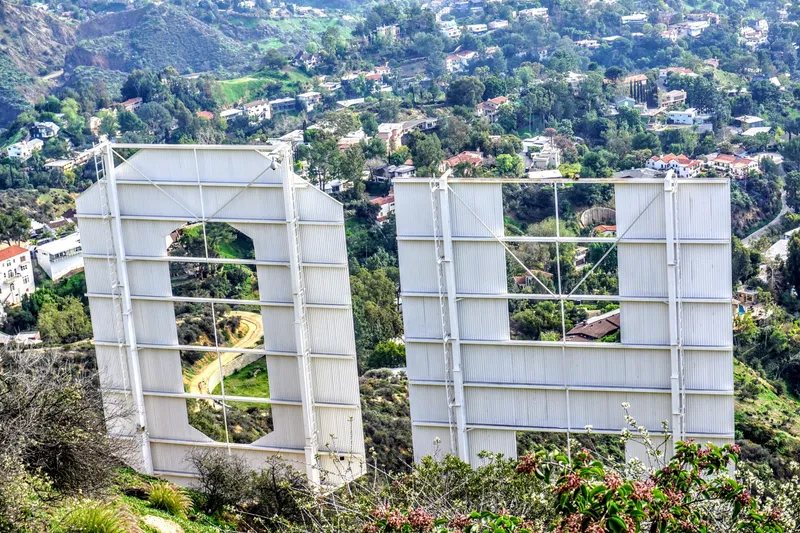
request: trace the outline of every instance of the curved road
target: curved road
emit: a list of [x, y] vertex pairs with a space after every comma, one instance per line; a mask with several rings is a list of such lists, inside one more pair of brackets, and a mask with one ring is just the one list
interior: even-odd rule
[[782, 207], [777, 216], [766, 225], [747, 236], [742, 239], [742, 243], [747, 246], [758, 239], [767, 232], [769, 228], [780, 223], [781, 219], [789, 210], [789, 208], [786, 202], [786, 192], [782, 190], [781, 197]]
[[[264, 333], [261, 315], [257, 313], [240, 311], [232, 311], [229, 316], [238, 316], [248, 329], [246, 334], [233, 345], [234, 348], [252, 348], [256, 346]], [[205, 394], [209, 393], [207, 385], [208, 381], [215, 373], [219, 372], [219, 365], [218, 360], [214, 359], [194, 375], [189, 383], [189, 392]], [[220, 356], [223, 368], [243, 354], [237, 353], [220, 352]]]

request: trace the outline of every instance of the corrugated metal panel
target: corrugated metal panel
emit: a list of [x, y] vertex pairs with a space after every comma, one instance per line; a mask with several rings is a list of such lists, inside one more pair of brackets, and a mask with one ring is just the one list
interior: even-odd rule
[[[350, 296], [349, 273], [347, 269], [341, 268], [330, 269], [332, 268], [306, 266], [304, 269], [304, 276], [306, 288], [306, 296], [308, 304], [350, 304]], [[283, 269], [287, 271], [290, 269]]]
[[620, 243], [617, 248], [618, 252], [618, 270], [619, 292], [620, 296], [657, 297], [667, 297], [667, 279], [666, 248], [665, 244], [648, 244]]
[[457, 242], [453, 245], [453, 255], [457, 292], [471, 294], [505, 294], [507, 290], [506, 263], [505, 250], [502, 244], [498, 242]]
[[135, 296], [172, 296], [172, 291], [169, 268], [169, 263], [160, 262], [130, 261], [127, 263], [129, 283], [131, 294]]
[[109, 434], [117, 436], [133, 436], [138, 433], [133, 414], [135, 411], [132, 402], [132, 396], [125, 394], [107, 392], [103, 392], [102, 396], [103, 406], [106, 428]]
[[158, 438], [204, 442], [209, 442], [213, 440], [189, 424], [186, 400], [182, 398], [174, 398], [145, 396], [145, 407], [147, 415], [148, 433], [151, 438]]
[[287, 226], [283, 225], [243, 224], [239, 222], [231, 225], [251, 238], [253, 242], [255, 251], [255, 258], [259, 260], [270, 261], [289, 261], [289, 250]]
[[[394, 184], [394, 190], [396, 206], [397, 236], [433, 236], [433, 219], [431, 209], [430, 186], [425, 183], [407, 183], [398, 180]], [[439, 217], [439, 226], [436, 233], [441, 236], [441, 217]]]
[[143, 390], [150, 392], [170, 392], [179, 393], [184, 392], [183, 379], [179, 350], [160, 350], [140, 349], [138, 353]]
[[317, 358], [312, 361], [314, 400], [324, 403], [340, 403], [352, 405], [359, 405], [359, 388], [357, 372], [352, 360], [348, 359], [339, 360], [328, 358]]
[[344, 222], [343, 208], [341, 204], [314, 186], [310, 186], [297, 190], [297, 204], [300, 220], [305, 221], [317, 221]]
[[448, 404], [444, 385], [440, 386], [422, 385], [409, 385], [409, 397], [411, 418], [412, 422], [433, 422], [448, 423]]
[[457, 302], [460, 338], [466, 340], [508, 340], [510, 335], [507, 299], [464, 299]]
[[364, 453], [363, 434], [363, 427], [358, 419], [354, 418], [356, 411], [350, 409], [316, 408], [318, 433], [319, 437], [318, 442], [320, 452], [337, 452], [344, 453], [352, 451], [354, 453]]
[[132, 256], [167, 257], [167, 240], [170, 234], [185, 224], [179, 221], [155, 221], [133, 220], [122, 220], [122, 231], [126, 254]]
[[[445, 380], [445, 369], [443, 347], [441, 343], [410, 343], [406, 345], [406, 359], [407, 375], [410, 380]], [[462, 360], [466, 350], [467, 346], [462, 346]]]
[[732, 390], [734, 386], [733, 371], [733, 357], [731, 352], [723, 351], [706, 351], [686, 350], [684, 354], [686, 377], [686, 389], [722, 390]]
[[274, 399], [300, 401], [301, 399], [299, 380], [299, 374], [298, 359], [294, 357], [276, 356], [266, 356], [270, 386], [270, 397]]
[[732, 286], [730, 282], [732, 278], [731, 265], [731, 253], [729, 245], [686, 245], [680, 247], [680, 261], [681, 293], [683, 297], [704, 297], [731, 298]]
[[78, 222], [78, 226], [81, 236], [81, 245], [83, 253], [92, 254], [106, 254], [110, 252], [114, 254], [113, 247], [109, 251], [108, 246], [110, 231], [108, 223], [100, 219], [91, 219], [79, 218]]
[[485, 451], [496, 453], [500, 453], [509, 458], [516, 458], [517, 454], [516, 431], [491, 430], [475, 429], [468, 432], [470, 457], [470, 464], [474, 467], [485, 465], [492, 461], [488, 459], [481, 459], [479, 456], [480, 452]]
[[[413, 297], [407, 296], [403, 298], [403, 308], [404, 330], [407, 337], [417, 338], [442, 339], [441, 314], [440, 302], [438, 296], [426, 297]], [[445, 313], [445, 325], [448, 327], [449, 322], [447, 313]], [[444, 301], [446, 310], [447, 300], [445, 297]]]
[[686, 432], [693, 433], [734, 434], [734, 399], [732, 394], [728, 396], [710, 395], [693, 395], [687, 395], [686, 414]]
[[730, 303], [682, 303], [683, 313], [684, 344], [700, 346], [732, 346], [732, 316]]
[[119, 348], [106, 346], [95, 346], [95, 352], [97, 361], [100, 383], [102, 388], [130, 390], [130, 378], [128, 377], [127, 360], [127, 351], [124, 349], [120, 352]]
[[286, 351], [296, 353], [295, 341], [294, 312], [293, 308], [287, 307], [262, 307], [261, 311], [264, 330], [265, 351]]
[[222, 218], [244, 218], [278, 220], [285, 220], [284, 202], [282, 189], [274, 188], [254, 188], [246, 189], [226, 187], [212, 187], [208, 186], [203, 188], [202, 194], [204, 202], [205, 213], [207, 217]]
[[660, 345], [669, 344], [668, 306], [664, 303], [636, 302], [620, 302], [620, 323], [621, 343], [628, 344]]
[[185, 473], [195, 473], [196, 471], [189, 460], [192, 452], [196, 452], [196, 449], [190, 446], [162, 443], [151, 443], [151, 451], [154, 469]]
[[569, 385], [574, 386], [584, 385], [589, 386], [639, 387], [670, 388], [670, 353], [666, 350], [600, 349], [584, 348], [571, 347], [566, 351]]
[[364, 459], [360, 457], [341, 455], [338, 456], [331, 453], [320, 454], [319, 461], [319, 466], [325, 477], [326, 482], [336, 486], [341, 485], [366, 473], [366, 465]]
[[265, 156], [269, 150], [266, 146], [264, 151], [260, 153], [251, 149], [235, 150], [197, 150], [197, 158], [201, 181], [208, 181], [217, 182], [221, 181], [247, 184], [259, 176], [255, 183], [281, 183], [280, 170], [282, 166], [291, 164], [291, 159], [282, 161], [276, 169], [269, 169], [272, 160]]
[[443, 459], [445, 455], [452, 453], [449, 428], [444, 427], [412, 427], [412, 441], [415, 461], [420, 461], [423, 457], [432, 456], [439, 460]]
[[398, 241], [398, 254], [400, 267], [400, 283], [402, 291], [411, 292], [439, 293], [438, 285], [436, 255], [433, 241]]
[[174, 308], [174, 304], [170, 302], [148, 301], [140, 300], [132, 302], [132, 308], [133, 318], [136, 326], [137, 342], [145, 344], [158, 344], [177, 345], [177, 329]]
[[80, 214], [102, 214], [102, 207], [100, 195], [100, 187], [97, 182], [95, 182], [79, 196], [75, 199], [76, 207], [76, 211]]
[[[119, 184], [118, 189], [120, 211], [123, 216], [134, 215], [191, 217], [201, 218], [202, 214], [200, 200], [199, 188], [195, 187], [161, 185], [158, 189], [154, 186], [132, 185]], [[230, 193], [235, 193], [235, 189], [228, 189]], [[212, 211], [206, 213], [210, 215]]]
[[625, 238], [665, 238], [665, 214], [663, 184], [615, 184], [616, 223], [619, 235]]
[[502, 193], [502, 184], [482, 183], [455, 183], [451, 185], [450, 202], [452, 233], [453, 237], [504, 235], [504, 227]]
[[316, 308], [309, 308], [307, 312], [308, 325], [311, 351], [315, 353], [330, 354], [355, 355], [355, 347], [352, 317], [352, 312], [348, 309]]
[[630, 393], [621, 392], [577, 391], [571, 390], [570, 396], [571, 422], [573, 429], [581, 429], [588, 425], [599, 430], [621, 430], [626, 424], [621, 404], [625, 402], [630, 404], [629, 412], [636, 420], [639, 425], [643, 425], [651, 431], [661, 430], [662, 421], [670, 421], [671, 398], [669, 394]]
[[283, 302], [292, 303], [292, 293], [290, 272], [289, 268], [282, 266], [271, 266], [257, 265], [259, 297], [262, 301]]
[[[90, 314], [92, 321], [92, 327], [95, 341], [117, 342], [117, 330], [114, 323], [121, 324], [121, 317], [119, 313], [115, 313], [111, 298], [100, 298], [88, 297]], [[109, 319], [111, 317], [117, 317], [113, 320]]]
[[714, 238], [725, 239], [729, 238], [731, 234], [729, 185], [725, 183], [697, 183], [690, 180], [679, 180], [679, 185], [677, 191], [677, 218], [680, 238]]
[[[109, 272], [109, 262], [105, 259], [84, 258], [84, 271], [86, 276], [87, 292], [99, 294], [111, 294]], [[110, 263], [111, 268], [116, 269], [116, 262], [113, 258]]]
[[[256, 446], [275, 446], [301, 448], [305, 445], [302, 418], [302, 410], [301, 406], [272, 405], [272, 412], [274, 431], [262, 437], [252, 444]], [[301, 465], [305, 460], [301, 459]], [[270, 385], [272, 388], [272, 381]]]
[[545, 347], [507, 347], [484, 345], [462, 345], [462, 358], [465, 382], [474, 383], [485, 382], [492, 383], [547, 384], [563, 385], [563, 378], [561, 352], [561, 346]]
[[531, 427], [566, 428], [566, 408], [565, 395], [564, 391], [543, 390], [505, 389], [476, 388], [470, 387], [465, 390], [465, 398], [467, 422], [471, 424], [491, 424]]
[[302, 260], [305, 264], [314, 262], [327, 263], [347, 264], [347, 254], [345, 236], [342, 226], [320, 226], [302, 225], [300, 228], [300, 236], [302, 255]]

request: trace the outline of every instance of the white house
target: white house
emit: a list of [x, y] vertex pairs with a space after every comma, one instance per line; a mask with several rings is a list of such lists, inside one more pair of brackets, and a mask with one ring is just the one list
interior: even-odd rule
[[390, 195], [386, 197], [379, 197], [371, 200], [371, 204], [372, 203], [379, 206], [380, 208], [379, 212], [376, 215], [377, 220], [381, 223], [387, 221], [386, 220], [390, 214], [395, 212], [395, 200], [393, 195]]
[[622, 24], [643, 24], [647, 21], [648, 15], [645, 13], [634, 13], [634, 14], [620, 17]]
[[297, 102], [302, 106], [308, 111], [312, 111], [314, 109], [315, 105], [321, 103], [322, 99], [321, 93], [314, 91], [311, 91], [303, 93], [297, 95]]
[[732, 155], [724, 154], [716, 154], [708, 157], [707, 164], [716, 170], [722, 172], [727, 173], [737, 178], [743, 178], [748, 176], [751, 171], [758, 171], [759, 168], [757, 160], [746, 158], [740, 158]]
[[35, 288], [30, 251], [16, 244], [0, 250], [0, 319], [4, 319], [6, 313], [5, 309], [20, 304], [24, 295], [33, 293]]
[[7, 147], [7, 154], [9, 158], [15, 159], [19, 159], [23, 161], [29, 158], [33, 153], [42, 149], [44, 142], [40, 139], [33, 139], [30, 141], [21, 141], [13, 144]]
[[666, 113], [669, 123], [690, 125], [697, 124], [703, 124], [710, 120], [710, 115], [699, 113], [697, 109], [693, 108], [689, 108], [684, 110], [673, 110]]
[[664, 170], [671, 169], [675, 171], [679, 178], [692, 178], [697, 176], [702, 168], [702, 161], [691, 159], [682, 154], [677, 156], [671, 153], [660, 157], [654, 156], [648, 160], [646, 166], [647, 168], [657, 170]]
[[82, 250], [80, 240], [80, 234], [77, 232], [60, 239], [41, 245], [36, 248], [36, 258], [39, 265], [52, 280], [58, 280], [73, 271], [83, 268]]
[[244, 104], [243, 106], [245, 113], [246, 111], [249, 117], [259, 120], [267, 120], [271, 118], [272, 114], [272, 110], [270, 102], [267, 100], [256, 100]]
[[561, 151], [555, 145], [550, 137], [542, 136], [524, 139], [522, 142], [524, 153], [530, 161], [530, 165], [529, 169], [545, 169], [558, 167], [561, 163]]

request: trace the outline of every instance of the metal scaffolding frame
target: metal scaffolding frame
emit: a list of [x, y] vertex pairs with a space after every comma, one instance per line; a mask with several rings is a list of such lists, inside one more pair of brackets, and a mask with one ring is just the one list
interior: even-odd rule
[[[360, 405], [335, 401], [315, 401], [312, 361], [346, 362], [355, 368], [355, 355], [312, 353], [306, 309], [350, 311], [350, 303], [308, 303], [303, 269], [313, 267], [339, 272], [348, 267], [344, 263], [304, 262], [301, 247], [301, 226], [343, 225], [325, 220], [301, 220], [295, 190], [309, 185], [292, 174], [291, 147], [282, 142], [275, 147], [139, 145], [105, 143], [94, 148], [100, 210], [91, 212], [79, 209], [79, 221], [101, 221], [108, 227], [105, 253], [85, 253], [86, 259], [104, 259], [108, 271], [110, 292], [87, 292], [91, 301], [110, 301], [115, 311], [111, 320], [118, 337], [116, 343], [105, 340], [94, 341], [97, 347], [116, 347], [121, 357], [125, 357], [124, 366], [120, 363], [121, 387], [103, 386], [105, 398], [124, 396], [132, 404], [136, 421], [134, 439], [140, 443], [141, 468], [143, 472], [181, 478], [194, 475], [175, 468], [155, 468], [150, 443], [178, 446], [226, 448], [230, 454], [233, 450], [301, 454], [300, 466], [314, 484], [320, 484], [326, 467], [321, 466], [316, 408], [340, 411], [353, 411], [348, 416], [351, 421], [360, 422]], [[216, 324], [216, 304], [251, 304], [263, 309], [292, 309], [295, 327], [295, 351], [221, 347], [215, 327], [213, 346], [191, 346], [137, 341], [133, 310], [134, 302], [193, 302], [211, 305], [211, 323]], [[292, 301], [245, 300], [221, 298], [132, 295], [128, 277], [128, 264], [133, 263], [194, 262], [208, 264], [236, 264], [288, 268]], [[221, 394], [200, 394], [146, 389], [143, 384], [138, 350], [164, 350], [175, 351], [183, 349], [216, 354], [219, 370]], [[300, 391], [300, 401], [233, 396], [225, 393], [222, 353], [238, 353], [296, 359]], [[215, 442], [153, 437], [148, 428], [146, 399], [198, 399], [221, 402], [225, 432], [225, 442]], [[232, 442], [228, 430], [228, 403], [238, 401], [300, 408], [305, 444], [301, 447], [240, 444]], [[284, 225], [291, 252], [287, 261], [210, 258], [206, 226], [207, 222], [222, 222]], [[131, 220], [202, 224], [203, 257], [158, 257], [127, 255], [122, 223]], [[247, 182], [237, 183], [202, 179], [197, 150], [220, 151], [253, 151], [268, 160], [262, 171]], [[145, 150], [191, 150], [193, 155], [195, 182], [153, 179], [117, 151], [122, 148]], [[216, 216], [251, 188], [282, 189], [284, 215], [282, 219], [234, 218]], [[140, 216], [121, 214], [118, 183], [152, 187], [171, 200], [174, 205], [187, 215]], [[204, 187], [236, 187], [240, 189], [209, 215], [205, 212]], [[187, 205], [166, 190], [170, 186], [195, 187], [199, 195], [199, 214], [195, 205]], [[115, 157], [144, 180], [116, 180]], [[350, 443], [357, 451], [330, 449], [338, 458], [355, 458], [363, 462], [363, 443]], [[279, 171], [280, 183], [255, 183], [268, 171]], [[94, 322], [108, 321], [109, 317], [93, 317]], [[119, 433], [111, 436], [128, 439], [132, 436]]]
[[[683, 326], [683, 303], [704, 304], [730, 304], [730, 297], [683, 296], [681, 270], [681, 245], [702, 246], [729, 245], [730, 239], [710, 238], [682, 238], [679, 231], [680, 223], [677, 195], [679, 180], [670, 170], [664, 179], [591, 179], [578, 181], [562, 179], [532, 180], [527, 179], [451, 178], [448, 173], [439, 178], [406, 178], [394, 180], [399, 209], [404, 195], [397, 195], [397, 189], [409, 184], [427, 184], [431, 192], [433, 219], [433, 237], [416, 231], [406, 234], [398, 227], [398, 242], [434, 242], [436, 275], [439, 293], [419, 292], [406, 288], [400, 293], [403, 298], [426, 298], [438, 295], [442, 336], [440, 340], [407, 336], [405, 342], [413, 344], [442, 343], [444, 359], [444, 379], [409, 379], [411, 387], [445, 386], [448, 420], [445, 425], [431, 420], [412, 420], [413, 428], [449, 427], [451, 435], [451, 450], [463, 460], [470, 461], [467, 432], [482, 429], [490, 430], [565, 431], [568, 437], [575, 428], [570, 420], [570, 391], [669, 394], [672, 408], [668, 434], [673, 446], [688, 436], [729, 439], [731, 434], [686, 432], [687, 396], [730, 396], [730, 390], [698, 389], [687, 390], [685, 349], [730, 353], [730, 346], [685, 346]], [[668, 306], [669, 345], [604, 344], [601, 349], [621, 347], [635, 349], [670, 350], [670, 387], [666, 389], [647, 387], [599, 387], [570, 385], [567, 376], [567, 349], [586, 348], [586, 344], [567, 341], [565, 305], [566, 300], [662, 303]], [[624, 184], [657, 184], [664, 189], [650, 199], [624, 231], [613, 238], [561, 236], [558, 191], [561, 186], [581, 183]], [[452, 185], [515, 183], [553, 186], [556, 227], [555, 236], [533, 237], [511, 237], [493, 232], [489, 225], [458, 193]], [[456, 301], [521, 299], [558, 301], [561, 326], [561, 340], [556, 343], [545, 341], [484, 341], [461, 338]], [[563, 384], [514, 384], [480, 381], [464, 381], [460, 347], [481, 344], [489, 346], [560, 346]], [[662, 297], [579, 294], [577, 290], [620, 243], [663, 244], [667, 251], [667, 295]], [[465, 387], [514, 390], [560, 390], [565, 392], [566, 425], [560, 428], [469, 423], [465, 399]], [[454, 242], [473, 243], [497, 243], [545, 290], [544, 294], [489, 293], [491, 294], [457, 292], [452, 246]], [[568, 293], [563, 292], [560, 243], [597, 242], [611, 245], [605, 253]], [[507, 244], [517, 242], [554, 243], [556, 248], [556, 292], [550, 290], [514, 252]], [[627, 234], [663, 193], [665, 238], [626, 238]], [[450, 197], [454, 198], [489, 235], [453, 235], [450, 220]], [[691, 180], [696, 184], [720, 184], [718, 179]], [[600, 427], [595, 430], [600, 433], [609, 433], [615, 430]], [[664, 434], [657, 428], [651, 428], [650, 434]]]

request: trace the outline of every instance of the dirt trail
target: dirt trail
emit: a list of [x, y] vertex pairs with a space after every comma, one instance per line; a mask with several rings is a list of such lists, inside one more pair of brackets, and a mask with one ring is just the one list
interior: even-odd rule
[[[232, 311], [228, 316], [238, 316], [248, 329], [246, 334], [233, 345], [234, 348], [252, 348], [256, 346], [264, 333], [261, 315], [257, 313], [240, 311]], [[210, 393], [207, 386], [208, 381], [215, 373], [219, 372], [219, 362], [215, 359], [198, 371], [192, 378], [189, 384], [189, 393], [195, 393], [206, 394]], [[242, 355], [241, 353], [236, 353], [220, 352], [223, 367]]]

